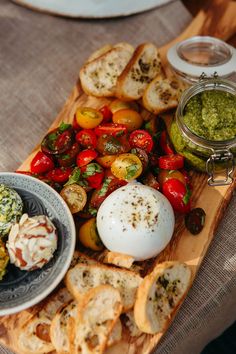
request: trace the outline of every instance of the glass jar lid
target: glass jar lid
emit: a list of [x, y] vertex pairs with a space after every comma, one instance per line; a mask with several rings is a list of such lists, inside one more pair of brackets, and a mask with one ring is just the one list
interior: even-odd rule
[[195, 36], [176, 44], [169, 49], [167, 56], [169, 63], [176, 72], [190, 82], [197, 82], [202, 75], [209, 78], [215, 76], [224, 77], [228, 77], [234, 72], [236, 72], [236, 49], [229, 45], [223, 41], [213, 37], [205, 36]]

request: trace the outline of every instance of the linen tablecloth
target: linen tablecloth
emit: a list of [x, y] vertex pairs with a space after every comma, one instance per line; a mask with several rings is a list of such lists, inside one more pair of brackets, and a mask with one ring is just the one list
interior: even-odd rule
[[[135, 45], [145, 41], [152, 41], [160, 46], [177, 36], [191, 21], [191, 17], [180, 1], [175, 1], [169, 4], [141, 14], [123, 18], [104, 20], [76, 20], [61, 18], [39, 13], [23, 8], [5, 0], [0, 0], [0, 161], [0, 171], [14, 171], [40, 141], [62, 107], [76, 81], [80, 67], [91, 52], [107, 43], [115, 43], [121, 41], [127, 41]], [[220, 225], [192, 288], [187, 298], [173, 323], [156, 350], [156, 354], [196, 354], [200, 352], [207, 342], [218, 335], [236, 319], [236, 232], [235, 211], [236, 199], [234, 196]], [[5, 348], [0, 348], [0, 353], [10, 353]]]

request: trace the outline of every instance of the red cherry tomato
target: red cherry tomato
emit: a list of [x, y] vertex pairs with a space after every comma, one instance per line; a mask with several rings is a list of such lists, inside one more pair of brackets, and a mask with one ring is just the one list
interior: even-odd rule
[[102, 203], [107, 197], [110, 194], [117, 189], [127, 184], [127, 182], [123, 180], [118, 179], [113, 176], [112, 178], [111, 176], [105, 178], [100, 188], [95, 190], [92, 195], [90, 203], [93, 208], [98, 209]]
[[98, 138], [96, 150], [102, 155], [115, 155], [127, 152], [130, 150], [130, 146], [128, 140], [128, 136], [124, 135], [117, 137], [110, 135], [102, 135]]
[[40, 151], [36, 153], [36, 154], [31, 162], [30, 168], [32, 173], [38, 174], [42, 174], [47, 172], [53, 169], [54, 167], [54, 162], [44, 153]]
[[174, 150], [171, 146], [171, 143], [170, 142], [166, 131], [163, 131], [161, 134], [160, 141], [160, 145], [162, 150], [165, 154], [170, 155], [174, 154]]
[[82, 147], [87, 148], [96, 148], [97, 140], [97, 139], [96, 135], [92, 129], [84, 129], [80, 131], [76, 134], [76, 140]]
[[151, 151], [153, 147], [153, 140], [151, 136], [147, 131], [143, 130], [135, 130], [130, 134], [129, 141], [131, 147], [137, 147], [144, 150], [148, 153], [151, 152]]
[[66, 151], [62, 154], [58, 155], [57, 158], [58, 164], [62, 167], [67, 167], [71, 166], [75, 163], [76, 159], [76, 157], [78, 154], [80, 150], [79, 145], [77, 142], [75, 142], [70, 149]]
[[110, 121], [111, 121], [112, 117], [112, 112], [108, 106], [106, 105], [105, 105], [99, 109], [99, 112], [102, 113], [103, 117], [102, 123], [106, 123]]
[[68, 150], [72, 145], [74, 141], [74, 132], [71, 125], [65, 123], [61, 123], [61, 125], [57, 128], [50, 132], [44, 137], [42, 141], [41, 146], [42, 151], [48, 154], [61, 154]]
[[184, 158], [182, 155], [176, 154], [172, 154], [174, 155], [169, 155], [161, 156], [159, 159], [159, 166], [161, 169], [176, 170], [183, 168], [184, 164]]
[[63, 183], [63, 184], [67, 182], [73, 170], [73, 168], [69, 167], [59, 167], [61, 168], [56, 168], [48, 172], [46, 176], [49, 180], [50, 179], [55, 182], [59, 183]]
[[89, 186], [96, 189], [100, 187], [104, 178], [104, 172], [102, 168], [99, 164], [95, 163], [90, 163], [85, 166], [83, 166], [81, 167], [82, 177], [83, 178], [88, 182]]
[[96, 127], [94, 131], [97, 136], [107, 135], [118, 136], [127, 134], [127, 127], [123, 124], [109, 123], [105, 123], [107, 124], [103, 124]]
[[181, 213], [186, 213], [190, 211], [191, 207], [191, 192], [189, 188], [180, 181], [178, 179], [172, 178], [163, 183], [162, 190], [163, 193], [167, 198], [170, 202], [174, 210]]
[[88, 164], [98, 156], [98, 154], [95, 150], [91, 149], [88, 149], [81, 151], [77, 156], [76, 162], [78, 167], [80, 167], [84, 166]]
[[142, 178], [142, 182], [143, 184], [153, 188], [157, 190], [161, 189], [160, 188], [160, 185], [156, 177], [150, 172], [149, 172]]

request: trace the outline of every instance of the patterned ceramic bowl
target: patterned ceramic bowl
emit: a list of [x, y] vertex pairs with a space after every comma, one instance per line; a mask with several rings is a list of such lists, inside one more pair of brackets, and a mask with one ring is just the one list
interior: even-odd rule
[[23, 200], [24, 207], [23, 211], [28, 213], [31, 216], [43, 214], [48, 216], [56, 227], [58, 236], [58, 247], [53, 257], [42, 269], [29, 272], [20, 270], [13, 265], [9, 264], [7, 268], [7, 273], [0, 282], [0, 316], [15, 313], [32, 306], [44, 299], [60, 283], [69, 267], [72, 259], [76, 241], [74, 220], [70, 211], [66, 204], [59, 194], [46, 184], [38, 179], [22, 174], [4, 172], [0, 174], [0, 182], [16, 190]]

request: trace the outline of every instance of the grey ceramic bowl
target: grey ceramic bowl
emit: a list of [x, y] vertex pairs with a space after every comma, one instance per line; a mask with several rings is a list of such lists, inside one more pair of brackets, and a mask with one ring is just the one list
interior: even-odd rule
[[4, 172], [0, 174], [0, 182], [16, 190], [23, 200], [24, 208], [24, 212], [26, 212], [31, 216], [43, 214], [48, 216], [57, 228], [58, 238], [58, 247], [49, 263], [45, 265], [42, 269], [29, 272], [23, 271], [13, 265], [9, 264], [7, 268], [7, 273], [0, 282], [0, 316], [15, 313], [32, 306], [44, 299], [60, 283], [69, 267], [74, 253], [76, 236], [74, 221], [71, 213], [68, 207], [60, 195], [49, 186], [43, 182], [35, 178], [21, 174]]

